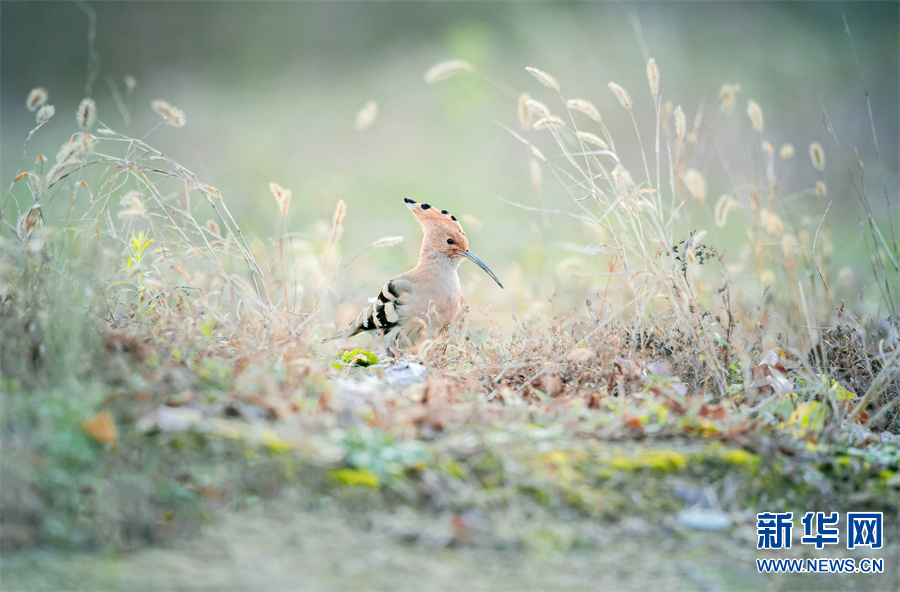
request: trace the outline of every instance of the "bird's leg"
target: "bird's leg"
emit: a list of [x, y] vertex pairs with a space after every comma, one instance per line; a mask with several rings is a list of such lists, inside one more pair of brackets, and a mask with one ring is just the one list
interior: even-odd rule
[[384, 354], [378, 358], [386, 363], [389, 361], [394, 362], [400, 357], [399, 339], [399, 335], [386, 335], [382, 332], [377, 332], [376, 337], [380, 347]]

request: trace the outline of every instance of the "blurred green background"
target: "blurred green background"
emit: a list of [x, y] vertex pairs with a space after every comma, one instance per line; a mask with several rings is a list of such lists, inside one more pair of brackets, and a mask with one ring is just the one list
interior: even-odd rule
[[[791, 141], [798, 152], [785, 174], [786, 195], [813, 186], [817, 178], [806, 153], [811, 140], [824, 145], [837, 268], [866, 258], [860, 230], [861, 209], [845, 168], [821, 120], [824, 106], [847, 155], [857, 148], [867, 171], [865, 182], [878, 216], [897, 216], [898, 136], [898, 6], [897, 2], [531, 2], [97, 2], [97, 49], [101, 62], [93, 90], [102, 123], [139, 137], [159, 121], [149, 102], [160, 97], [187, 112], [188, 125], [182, 130], [158, 129], [148, 141], [221, 191], [246, 232], [270, 242], [278, 233], [277, 207], [267, 187], [271, 180], [294, 190], [289, 225], [291, 232], [313, 232], [317, 220], [329, 222], [338, 199], [347, 201], [343, 254], [348, 258], [382, 236], [401, 234], [408, 238], [401, 246], [367, 253], [353, 265], [379, 276], [412, 267], [418, 250], [419, 229], [400, 201], [403, 196], [432, 203], [459, 215], [474, 215], [484, 226], [466, 223], [472, 249], [505, 280], [571, 257], [560, 243], [591, 241], [574, 220], [516, 209], [497, 198], [575, 212], [570, 199], [548, 174], [539, 193], [530, 182], [527, 150], [494, 122], [517, 129], [516, 98], [472, 76], [460, 75], [433, 86], [423, 83], [423, 73], [436, 62], [464, 58], [492, 78], [558, 107], [524, 68], [532, 65], [557, 76], [567, 97], [583, 96], [598, 104], [623, 154], [636, 150], [631, 122], [606, 86], [612, 80], [630, 90], [646, 143], [654, 122], [640, 38], [660, 66], [663, 98], [684, 106], [690, 123], [699, 106], [712, 118], [722, 83], [742, 85], [732, 118], [740, 139], [721, 138], [728, 159], [700, 157], [695, 165], [707, 175], [710, 212], [718, 194], [731, 193], [758, 169], [759, 142], [746, 117], [746, 99], [758, 101], [765, 115], [765, 137], [776, 147]], [[88, 18], [74, 2], [0, 2], [0, 49], [2, 146], [0, 179], [7, 184], [19, 169], [23, 142], [34, 122], [23, 103], [31, 87], [45, 86], [58, 113], [31, 142], [28, 163], [41, 151], [51, 158], [75, 130], [73, 112], [86, 91]], [[849, 23], [871, 99], [890, 205], [885, 205], [863, 89], [841, 16]], [[744, 223], [737, 214], [723, 231], [714, 228], [711, 213], [704, 218], [712, 232], [709, 241], [733, 252], [739, 249]], [[111, 84], [123, 91], [125, 74], [137, 78], [131, 126], [126, 126], [111, 96]], [[821, 216], [825, 203], [797, 196], [784, 205], [794, 217]], [[354, 130], [355, 113], [370, 99], [379, 102], [379, 116], [369, 130]], [[464, 282], [481, 273], [470, 266], [460, 272]], [[524, 294], [533, 298], [547, 296], [551, 286]]]

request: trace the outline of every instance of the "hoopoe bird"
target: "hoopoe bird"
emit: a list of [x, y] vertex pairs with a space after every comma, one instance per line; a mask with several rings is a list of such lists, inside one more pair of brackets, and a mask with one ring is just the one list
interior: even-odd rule
[[406, 347], [447, 327], [459, 313], [461, 292], [457, 269], [463, 258], [471, 260], [489, 275], [503, 289], [502, 283], [484, 262], [469, 250], [467, 237], [458, 220], [446, 210], [439, 210], [426, 203], [420, 203], [405, 197], [404, 202], [421, 224], [424, 235], [417, 265], [412, 269], [389, 280], [383, 287], [377, 298], [362, 312], [348, 329], [335, 335], [332, 339], [348, 338], [363, 332], [377, 332], [385, 337], [386, 342]]

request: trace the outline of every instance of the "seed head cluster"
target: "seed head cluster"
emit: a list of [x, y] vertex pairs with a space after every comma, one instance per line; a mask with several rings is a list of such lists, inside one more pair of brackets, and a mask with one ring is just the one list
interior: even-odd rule
[[183, 111], [171, 105], [167, 102], [163, 100], [154, 100], [151, 104], [154, 111], [165, 121], [166, 125], [175, 128], [182, 128], [186, 123], [186, 117]]
[[84, 98], [81, 102], [76, 113], [76, 121], [79, 128], [85, 131], [89, 130], [95, 122], [97, 115], [97, 109], [96, 104], [92, 98]]

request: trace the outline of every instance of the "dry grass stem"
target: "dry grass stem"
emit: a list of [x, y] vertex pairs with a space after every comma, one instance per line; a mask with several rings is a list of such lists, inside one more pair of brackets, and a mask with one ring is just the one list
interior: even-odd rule
[[424, 74], [424, 81], [429, 84], [433, 84], [446, 79], [460, 72], [474, 72], [475, 68], [468, 61], [462, 60], [450, 60], [436, 64], [432, 67]]
[[386, 236], [372, 243], [371, 248], [377, 248], [388, 247], [396, 245], [400, 243], [404, 240], [404, 236]]
[[548, 162], [547, 158], [544, 155], [537, 147], [532, 145], [530, 148], [533, 155], [544, 164], [547, 164]]

